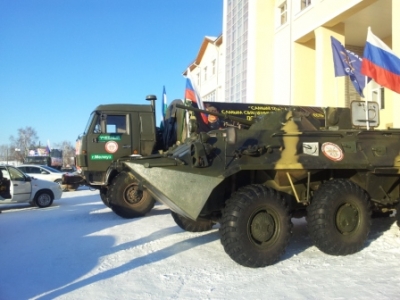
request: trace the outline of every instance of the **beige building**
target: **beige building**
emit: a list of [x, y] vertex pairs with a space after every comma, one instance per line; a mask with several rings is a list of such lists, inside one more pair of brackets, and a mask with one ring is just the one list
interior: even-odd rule
[[[346, 48], [362, 57], [368, 27], [400, 57], [400, 30], [394, 30], [400, 28], [400, 0], [223, 0], [224, 9], [223, 20], [223, 35], [217, 38], [205, 37], [195, 61], [189, 67], [203, 101], [263, 103], [293, 105], [349, 107], [351, 101], [361, 99], [348, 77], [335, 77], [331, 41], [331, 35], [341, 42]], [[400, 119], [396, 116], [400, 108], [400, 94], [382, 88], [372, 81], [364, 90], [364, 95], [368, 100], [377, 101], [381, 107], [380, 120], [380, 128], [393, 127], [400, 127]]]
[[222, 36], [216, 37], [212, 37], [206, 36], [201, 45], [200, 49], [196, 58], [183, 73], [184, 76], [190, 76], [193, 84], [203, 101], [224, 102], [224, 89], [223, 89], [225, 81], [224, 76], [224, 58], [223, 51]]

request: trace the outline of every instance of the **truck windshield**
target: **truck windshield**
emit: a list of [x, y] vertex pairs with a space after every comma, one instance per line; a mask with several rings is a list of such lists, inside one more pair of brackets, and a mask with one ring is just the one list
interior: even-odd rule
[[89, 129], [93, 121], [97, 118], [98, 114], [95, 110], [94, 112], [92, 112], [86, 125], [85, 128], [83, 135], [87, 135], [87, 134], [89, 131]]

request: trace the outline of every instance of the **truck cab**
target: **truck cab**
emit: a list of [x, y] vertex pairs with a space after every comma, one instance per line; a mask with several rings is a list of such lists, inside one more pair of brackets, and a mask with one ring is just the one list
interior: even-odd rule
[[76, 145], [76, 165], [81, 171], [88, 185], [99, 188], [106, 184], [106, 172], [112, 161], [125, 156], [145, 155], [149, 155], [154, 151], [157, 141], [156, 131], [155, 108], [154, 102], [157, 97], [150, 95], [145, 99], [151, 101], [151, 105], [119, 104], [115, 104], [99, 105], [91, 114], [88, 122], [82, 135], [78, 137]]

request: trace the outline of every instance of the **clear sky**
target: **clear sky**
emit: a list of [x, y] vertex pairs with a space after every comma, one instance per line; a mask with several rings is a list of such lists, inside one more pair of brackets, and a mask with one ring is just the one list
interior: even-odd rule
[[[46, 144], [48, 139], [51, 145], [69, 140], [74, 146], [78, 134], [82, 133], [91, 112], [97, 105], [111, 103], [133, 103], [138, 104], [149, 103], [143, 99], [149, 94], [154, 94], [161, 100], [163, 87], [165, 85], [168, 101], [184, 97], [185, 79], [182, 74], [190, 63], [195, 59], [205, 36], [219, 36], [222, 32], [222, 0], [0, 0], [0, 98], [1, 116], [0, 145], [8, 145], [10, 135], [17, 137], [17, 128], [33, 127], [37, 132], [40, 142]], [[158, 101], [157, 119], [159, 124], [161, 112], [161, 101]]]

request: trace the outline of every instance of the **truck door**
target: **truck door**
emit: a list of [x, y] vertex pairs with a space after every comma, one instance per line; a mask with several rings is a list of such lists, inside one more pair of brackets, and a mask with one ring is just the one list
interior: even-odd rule
[[97, 115], [97, 120], [87, 134], [87, 147], [88, 151], [87, 162], [87, 166], [91, 173], [88, 178], [90, 182], [102, 182], [103, 180], [104, 171], [109, 167], [112, 161], [124, 156], [128, 156], [132, 154], [131, 150], [132, 146], [132, 133], [130, 129], [130, 121], [129, 114], [125, 113], [103, 113]]

